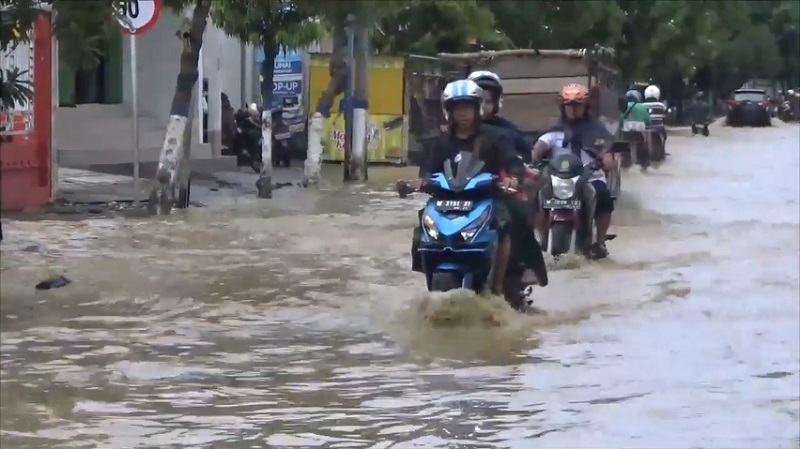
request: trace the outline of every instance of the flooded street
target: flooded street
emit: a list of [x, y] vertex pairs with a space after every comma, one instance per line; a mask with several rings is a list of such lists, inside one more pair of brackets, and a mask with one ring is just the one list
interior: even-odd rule
[[[373, 170], [371, 187], [278, 190], [273, 201], [256, 200], [252, 194], [163, 219], [5, 222], [1, 269], [0, 446], [4, 449], [39, 448], [521, 448], [800, 448], [800, 155], [800, 132], [795, 124], [766, 129], [713, 129], [709, 138], [672, 135], [667, 142], [671, 158], [657, 170], [628, 172], [612, 230], [619, 237], [609, 244], [610, 258], [601, 262], [567, 261], [554, 265], [549, 287], [537, 291], [536, 304], [545, 315], [517, 315], [496, 299], [463, 294], [427, 295], [422, 276], [410, 271], [409, 238], [423, 195], [401, 200], [389, 188], [392, 175]], [[66, 274], [74, 283], [58, 290], [35, 291], [33, 285], [52, 274]], [[424, 318], [439, 314], [458, 317], [462, 325], [437, 328]], [[502, 318], [501, 326], [484, 328], [481, 317], [492, 312]]]

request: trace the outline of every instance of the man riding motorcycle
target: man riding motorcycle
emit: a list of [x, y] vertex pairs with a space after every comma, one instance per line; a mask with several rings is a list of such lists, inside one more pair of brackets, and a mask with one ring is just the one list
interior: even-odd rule
[[626, 110], [621, 114], [621, 122], [628, 120], [642, 122], [649, 126], [651, 119], [650, 115], [643, 102], [642, 95], [636, 90], [629, 90], [625, 95], [625, 97], [627, 104]]
[[[563, 87], [559, 94], [559, 107], [561, 117], [559, 123], [541, 135], [535, 144], [532, 153], [532, 160], [537, 161], [548, 155], [553, 156], [564, 153], [573, 153], [579, 155], [585, 166], [599, 162], [604, 170], [613, 170], [616, 164], [612, 154], [608, 151], [615, 140], [601, 122], [590, 116], [588, 106], [590, 95], [588, 88], [575, 82]], [[590, 182], [583, 184], [587, 187], [580, 193], [582, 202], [586, 205], [585, 211], [595, 210], [594, 220], [597, 232], [597, 240], [592, 245], [592, 255], [597, 259], [609, 255], [604, 242], [610, 225], [614, 204], [603, 170], [595, 170], [588, 174]], [[543, 214], [536, 214], [537, 229], [541, 235], [546, 235], [547, 223]], [[593, 221], [587, 217], [586, 223]], [[548, 178], [542, 175], [543, 180]]]
[[650, 118], [651, 127], [657, 129], [663, 140], [666, 141], [667, 136], [664, 124], [665, 118], [668, 110], [667, 105], [660, 100], [660, 89], [654, 85], [649, 85], [644, 92], [645, 101], [643, 104], [645, 108], [647, 108]]
[[710, 104], [706, 101], [704, 92], [700, 91], [697, 92], [695, 100], [690, 109], [690, 119], [692, 135], [693, 136], [701, 132], [705, 137], [709, 136], [709, 124], [711, 120], [712, 109]]
[[[506, 188], [515, 189], [521, 184], [525, 171], [524, 162], [515, 152], [505, 133], [494, 127], [480, 123], [483, 107], [483, 95], [480, 87], [471, 80], [460, 80], [447, 84], [442, 95], [442, 106], [448, 129], [433, 144], [428, 150], [426, 158], [421, 165], [418, 179], [409, 183], [412, 189], [419, 190], [433, 174], [444, 171], [444, 165], [448, 160], [456, 161], [461, 152], [477, 153], [480, 160], [484, 162], [484, 171], [500, 177], [500, 183]], [[498, 247], [496, 258], [495, 276], [493, 280], [492, 291], [497, 294], [502, 294], [511, 250], [511, 239], [515, 239], [515, 245], [520, 248], [519, 256], [524, 264], [535, 270], [541, 287], [548, 283], [546, 269], [538, 243], [527, 225], [527, 215], [524, 207], [508, 207], [519, 201], [508, 196], [498, 201], [500, 226], [503, 231]], [[412, 250], [412, 260], [417, 259], [415, 255], [418, 231], [417, 227]], [[415, 266], [413, 271], [420, 271], [421, 267]]]
[[[519, 128], [510, 121], [498, 115], [503, 103], [502, 99], [503, 91], [502, 80], [496, 73], [485, 70], [479, 70], [471, 73], [468, 78], [480, 86], [483, 92], [484, 106], [482, 118], [484, 123], [505, 130], [508, 138], [517, 152], [526, 162], [530, 162], [530, 158], [532, 146], [527, 141]], [[536, 267], [528, 267], [535, 272], [533, 273], [526, 269], [523, 279], [527, 282], [533, 282], [535, 275]], [[522, 204], [513, 203], [511, 207], [517, 206]], [[538, 254], [533, 257], [538, 258]], [[535, 233], [532, 237], [535, 239]]]
[[483, 90], [484, 106], [482, 118], [484, 123], [506, 130], [509, 138], [516, 151], [520, 154], [524, 161], [528, 161], [530, 156], [531, 145], [527, 142], [519, 128], [510, 121], [498, 115], [502, 107], [502, 99], [503, 91], [502, 82], [499, 76], [491, 71], [483, 70], [471, 72], [467, 79], [475, 82]]
[[647, 155], [650, 150], [647, 138], [647, 130], [651, 123], [651, 119], [648, 111], [643, 103], [642, 96], [638, 90], [632, 89], [625, 93], [626, 109], [621, 114], [619, 123], [621, 132], [620, 134], [622, 138], [632, 144], [636, 149], [634, 153], [635, 159], [629, 155], [623, 156], [622, 168], [628, 168], [634, 161], [644, 169], [649, 166], [650, 157]]

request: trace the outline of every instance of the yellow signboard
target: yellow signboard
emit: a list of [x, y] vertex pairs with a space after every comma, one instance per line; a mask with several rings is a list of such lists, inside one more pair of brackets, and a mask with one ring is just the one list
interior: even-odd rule
[[[370, 162], [381, 162], [400, 163], [405, 161], [406, 135], [406, 120], [403, 107], [404, 79], [404, 58], [398, 57], [374, 56], [370, 60], [368, 101], [369, 105], [368, 132], [368, 154]], [[344, 115], [338, 112], [342, 94], [333, 99], [331, 117], [326, 119], [323, 130], [323, 159], [327, 161], [344, 161]], [[330, 81], [329, 65], [330, 55], [312, 54], [310, 58], [309, 77], [310, 81], [309, 92], [309, 101], [311, 110], [315, 110], [320, 97], [327, 88]]]
[[[368, 158], [369, 162], [388, 162], [397, 163], [405, 159], [404, 153], [405, 143], [405, 116], [370, 114], [368, 118], [367, 131], [367, 146]], [[323, 159], [330, 161], [344, 161], [345, 130], [343, 113], [332, 116], [326, 120], [323, 129]]]

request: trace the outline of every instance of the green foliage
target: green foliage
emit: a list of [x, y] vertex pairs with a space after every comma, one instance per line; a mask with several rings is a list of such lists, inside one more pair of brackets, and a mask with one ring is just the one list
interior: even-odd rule
[[215, 25], [225, 31], [227, 35], [235, 37], [244, 42], [252, 44], [263, 50], [265, 58], [261, 68], [261, 91], [264, 104], [271, 104], [272, 83], [275, 59], [280, 50], [291, 50], [303, 48], [319, 40], [324, 35], [324, 29], [319, 20], [287, 1], [279, 0], [215, 0], [212, 6], [211, 16]]
[[[619, 63], [627, 80], [648, 79], [667, 84], [686, 79], [705, 85], [713, 84], [720, 90], [732, 89], [751, 78], [778, 78], [791, 85], [800, 84], [800, 2], [789, 0], [728, 0], [724, 2], [709, 0], [622, 0], [604, 1], [556, 0], [527, 1], [513, 0], [292, 0], [203, 0], [212, 2], [212, 21], [230, 35], [265, 49], [301, 48], [317, 40], [327, 32], [341, 38], [348, 13], [371, 27], [373, 44], [379, 52], [393, 54], [427, 54], [468, 51], [474, 39], [487, 48], [568, 48], [587, 47], [598, 43], [617, 49]], [[73, 0], [0, 0], [3, 13], [0, 23], [0, 46], [4, 51], [25, 39], [41, 3], [58, 11], [55, 32], [61, 41], [69, 64], [75, 67], [89, 67], [95, 64], [106, 36], [113, 28], [114, 0], [77, 1]], [[168, 8], [179, 11], [202, 0], [163, 0]], [[4, 74], [6, 84], [15, 77]]]
[[[0, 18], [0, 52], [12, 51], [17, 45], [28, 42], [29, 32], [40, 12], [33, 0], [0, 0], [0, 10], [2, 14]], [[0, 70], [0, 109], [12, 108], [16, 106], [21, 106], [32, 100], [33, 94], [31, 83], [22, 77], [28, 73], [17, 68]]]
[[235, 37], [245, 42], [261, 47], [270, 46], [292, 50], [306, 47], [323, 37], [324, 30], [322, 24], [301, 10], [281, 0], [243, 0], [239, 1], [221, 0], [216, 0], [213, 4], [211, 16], [214, 24], [225, 31], [227, 35]]
[[491, 11], [481, 5], [475, 0], [410, 0], [388, 12], [378, 23], [376, 31], [373, 35], [373, 44], [380, 52], [392, 54], [410, 54], [433, 55], [440, 52], [461, 52], [470, 50], [470, 41], [476, 40], [488, 48], [496, 49], [507, 48], [511, 45], [511, 40], [503, 34], [495, 30], [495, 20]]
[[32, 83], [28, 80], [22, 78], [26, 75], [28, 71], [22, 71], [17, 68], [3, 71], [0, 75], [0, 107], [7, 108], [24, 105], [33, 98]]
[[[703, 0], [673, 0], [557, 1], [479, 0], [479, 4], [491, 11], [494, 16], [497, 28], [519, 48], [580, 48], [599, 43], [616, 49], [619, 63], [627, 80], [650, 79], [665, 84], [688, 78], [726, 86], [722, 90], [732, 89], [752, 78], [779, 78], [791, 83], [800, 83], [800, 44], [798, 40], [798, 25], [800, 21], [800, 2], [788, 0], [762, 1], [728, 0], [724, 2]], [[709, 73], [711, 80], [700, 80], [700, 75]]]
[[114, 20], [113, 3], [109, 1], [85, 1], [53, 0], [52, 4], [57, 13], [54, 31], [60, 42], [60, 54], [63, 62], [76, 69], [93, 69], [99, 61], [100, 57], [106, 52], [105, 43], [112, 33], [118, 33], [118, 26]]

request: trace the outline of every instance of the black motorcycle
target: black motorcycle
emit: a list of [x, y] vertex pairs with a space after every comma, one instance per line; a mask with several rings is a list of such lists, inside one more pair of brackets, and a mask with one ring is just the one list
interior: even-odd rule
[[261, 161], [261, 132], [260, 119], [256, 119], [248, 110], [244, 109], [236, 112], [234, 116], [237, 128], [237, 133], [234, 140], [233, 147], [233, 152], [237, 157], [237, 166], [251, 166], [256, 172], [260, 171], [258, 165]]

